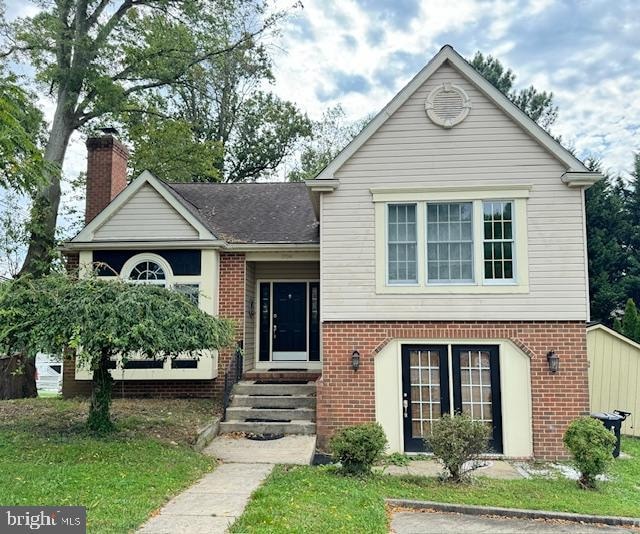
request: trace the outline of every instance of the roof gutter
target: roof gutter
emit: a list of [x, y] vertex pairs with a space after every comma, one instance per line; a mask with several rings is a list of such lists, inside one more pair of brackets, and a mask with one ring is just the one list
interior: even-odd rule
[[589, 188], [603, 178], [603, 174], [596, 172], [572, 171], [566, 171], [561, 177], [562, 182], [571, 188], [577, 188], [582, 187]]
[[317, 251], [321, 248], [319, 243], [228, 243], [224, 250], [243, 252], [274, 251]]
[[164, 240], [150, 241], [147, 240], [143, 241], [67, 241], [57, 248], [63, 252], [69, 252], [87, 250], [129, 250], [133, 249], [142, 250], [151, 250], [160, 248], [165, 249], [222, 249], [226, 248], [226, 242], [222, 240]]
[[320, 219], [320, 193], [330, 193], [335, 191], [339, 185], [339, 179], [310, 179], [305, 181], [314, 211], [315, 215], [318, 220]]

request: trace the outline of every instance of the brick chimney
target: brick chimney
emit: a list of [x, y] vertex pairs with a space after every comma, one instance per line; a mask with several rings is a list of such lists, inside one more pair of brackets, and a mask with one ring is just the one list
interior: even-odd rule
[[127, 186], [127, 162], [129, 153], [126, 147], [115, 138], [116, 130], [109, 128], [104, 128], [105, 135], [87, 139], [86, 145], [88, 151], [86, 185], [86, 200], [85, 223], [89, 223], [97, 215]]

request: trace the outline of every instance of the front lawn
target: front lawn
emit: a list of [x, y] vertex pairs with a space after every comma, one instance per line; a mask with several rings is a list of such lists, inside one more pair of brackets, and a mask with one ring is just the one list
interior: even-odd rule
[[617, 460], [610, 475], [615, 479], [602, 485], [598, 491], [586, 491], [578, 489], [576, 483], [565, 479], [500, 480], [479, 478], [472, 483], [456, 486], [439, 483], [436, 479], [412, 477], [403, 478], [380, 474], [363, 480], [338, 475], [332, 467], [278, 467], [263, 486], [255, 494], [245, 512], [232, 528], [232, 532], [373, 532], [386, 533], [388, 529], [384, 498], [406, 498], [444, 502], [551, 510], [580, 513], [640, 517], [640, 440], [629, 438], [623, 440], [623, 450], [633, 458]]
[[217, 408], [209, 401], [115, 400], [113, 410], [118, 431], [107, 437], [94, 436], [84, 430], [87, 406], [86, 401], [54, 399], [31, 399], [16, 401], [0, 401], [0, 457], [2, 461], [0, 472], [0, 505], [79, 505], [87, 507], [88, 533], [122, 533], [134, 530], [171, 497], [214, 467], [213, 460], [193, 451], [190, 446], [195, 438], [195, 429], [211, 418]]

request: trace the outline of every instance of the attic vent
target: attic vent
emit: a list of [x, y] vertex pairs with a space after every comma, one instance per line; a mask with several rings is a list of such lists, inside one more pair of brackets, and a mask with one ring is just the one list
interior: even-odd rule
[[471, 107], [471, 102], [465, 91], [461, 88], [455, 85], [448, 83], [444, 83], [432, 91], [427, 98], [425, 104], [425, 109], [429, 118], [436, 124], [445, 128], [451, 128], [464, 120], [467, 116]]

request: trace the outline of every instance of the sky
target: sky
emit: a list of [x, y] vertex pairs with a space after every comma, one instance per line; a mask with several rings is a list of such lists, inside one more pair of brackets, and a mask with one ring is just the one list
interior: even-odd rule
[[[313, 119], [318, 119], [327, 107], [341, 104], [350, 119], [356, 120], [380, 110], [446, 43], [468, 59], [478, 50], [495, 56], [517, 73], [516, 87], [533, 85], [540, 90], [553, 91], [560, 115], [552, 129], [553, 135], [561, 135], [565, 143], [575, 147], [579, 157], [596, 156], [613, 174], [630, 170], [633, 151], [640, 151], [640, 3], [636, 0], [563, 1], [559, 0], [303, 0], [303, 7], [293, 8], [279, 35], [270, 40], [275, 64], [275, 83], [273, 89], [278, 95], [294, 102]], [[72, 140], [65, 163], [65, 175], [73, 178], [86, 167], [86, 151], [82, 137], [77, 133]], [[33, 13], [38, 9], [24, 0], [7, 0], [6, 14], [9, 19]], [[48, 116], [52, 114], [53, 104], [43, 95], [40, 103]], [[274, 0], [276, 8], [290, 8], [294, 0]]]
[[478, 50], [495, 56], [516, 73], [517, 87], [533, 85], [540, 90], [553, 91], [560, 113], [552, 132], [576, 149], [580, 157], [595, 156], [601, 158], [605, 167], [616, 174], [630, 169], [634, 151], [640, 150], [640, 2], [633, 0], [556, 1], [552, 0], [331, 0], [318, 1], [304, 0], [304, 7], [291, 18], [282, 35], [281, 51], [276, 58], [276, 90], [281, 96], [294, 101], [314, 117], [328, 106], [341, 103], [350, 117], [357, 118], [379, 110], [416, 74], [443, 45], [450, 44], [463, 56], [469, 58]]

